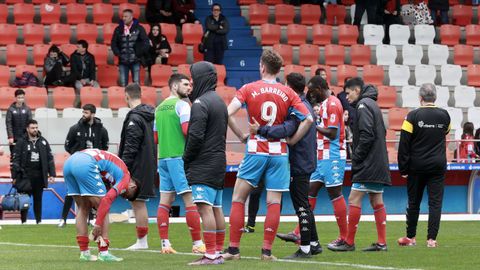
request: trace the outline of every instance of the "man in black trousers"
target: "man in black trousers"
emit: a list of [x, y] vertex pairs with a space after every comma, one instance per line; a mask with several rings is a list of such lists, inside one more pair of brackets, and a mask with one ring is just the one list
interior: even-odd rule
[[[41, 221], [42, 217], [42, 203], [43, 189], [47, 187], [49, 182], [53, 183], [56, 176], [54, 161], [50, 146], [46, 139], [42, 137], [38, 129], [38, 122], [32, 119], [27, 122], [26, 135], [18, 140], [14, 152], [11, 172], [13, 183], [19, 192], [26, 193], [33, 197], [33, 202], [35, 218], [38, 225]], [[21, 210], [21, 220], [24, 224], [27, 218], [28, 210]]]
[[427, 189], [429, 209], [427, 247], [433, 248], [437, 247], [437, 243], [436, 239], [439, 229], [443, 196], [446, 165], [446, 136], [450, 130], [450, 117], [447, 111], [434, 105], [436, 98], [436, 87], [432, 84], [428, 83], [421, 86], [419, 93], [420, 97], [421, 107], [410, 112], [407, 116], [402, 125], [398, 156], [399, 169], [402, 177], [407, 178], [408, 201], [406, 237], [398, 238], [398, 244], [402, 246], [411, 246], [416, 245], [416, 231], [422, 198], [426, 186]]

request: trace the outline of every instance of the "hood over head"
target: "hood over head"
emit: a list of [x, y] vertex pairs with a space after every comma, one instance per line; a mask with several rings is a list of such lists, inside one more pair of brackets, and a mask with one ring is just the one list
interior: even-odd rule
[[217, 83], [217, 75], [216, 70], [213, 64], [205, 61], [201, 61], [196, 63], [191, 66], [190, 70], [193, 82], [193, 89], [189, 97], [189, 98], [192, 103], [198, 98], [204, 94], [209, 91], [215, 91]]
[[364, 85], [360, 93], [359, 99], [355, 102], [350, 105], [356, 106], [357, 103], [364, 98], [371, 98], [372, 100], [377, 101], [378, 95], [378, 91], [375, 86], [368, 84], [369, 85]]
[[149, 122], [154, 120], [154, 116], [155, 108], [150, 105], [146, 104], [141, 104], [130, 110], [128, 114], [137, 114], [139, 115]]

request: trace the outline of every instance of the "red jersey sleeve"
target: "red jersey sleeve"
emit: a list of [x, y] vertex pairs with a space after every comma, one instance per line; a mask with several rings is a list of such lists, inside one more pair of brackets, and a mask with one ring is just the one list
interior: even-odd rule
[[128, 188], [129, 182], [124, 180], [126, 179], [122, 179], [118, 185], [113, 188], [110, 189], [107, 193], [101, 200], [97, 211], [97, 215], [95, 225], [102, 226], [103, 226], [104, 221], [106, 216], [109, 212], [112, 204], [118, 195], [122, 194]]
[[246, 103], [248, 91], [248, 85], [243, 85], [237, 92], [236, 90], [236, 95], [235, 97], [240, 101], [242, 105]]

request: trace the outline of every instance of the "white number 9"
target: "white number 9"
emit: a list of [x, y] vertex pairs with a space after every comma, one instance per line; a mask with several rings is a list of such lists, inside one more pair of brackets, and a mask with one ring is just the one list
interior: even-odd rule
[[261, 116], [262, 120], [266, 121], [268, 126], [272, 126], [274, 123], [276, 118], [277, 112], [277, 106], [274, 102], [268, 101], [267, 101], [263, 103], [261, 109]]

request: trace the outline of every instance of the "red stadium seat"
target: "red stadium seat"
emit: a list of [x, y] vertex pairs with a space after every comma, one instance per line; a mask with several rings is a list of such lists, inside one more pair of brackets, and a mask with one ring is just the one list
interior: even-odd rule
[[293, 49], [291, 45], [285, 44], [274, 44], [273, 46], [273, 50], [280, 54], [280, 55], [283, 59], [283, 64], [286, 65], [292, 64], [293, 56]]
[[116, 86], [118, 85], [118, 66], [108, 65], [100, 66], [100, 64], [97, 68], [97, 79], [101, 87], [105, 87]]
[[15, 44], [9, 44], [7, 45], [6, 46], [6, 60], [7, 65], [12, 66], [21, 65], [26, 64], [27, 60], [27, 48], [25, 45]]
[[401, 130], [401, 127], [405, 118], [408, 113], [408, 109], [406, 108], [390, 108], [388, 112], [389, 125], [388, 126], [389, 129], [397, 130]]
[[190, 45], [195, 44], [199, 44], [201, 41], [203, 34], [203, 29], [201, 24], [186, 23], [182, 25], [182, 27], [183, 43], [186, 44]]
[[332, 25], [340, 25], [345, 23], [346, 14], [346, 10], [345, 6], [341, 5], [329, 4], [326, 8], [326, 18], [327, 24]]
[[225, 85], [226, 73], [226, 69], [224, 65], [214, 65], [217, 73], [217, 85], [219, 86], [223, 86]]
[[470, 45], [479, 46], [480, 44], [480, 25], [468, 25], [465, 27], [466, 39], [466, 44]]
[[47, 54], [50, 47], [50, 45], [46, 44], [35, 44], [33, 47], [33, 61], [35, 66], [43, 66], [44, 64], [44, 60]]
[[76, 40], [85, 40], [90, 44], [95, 44], [97, 39], [98, 32], [97, 27], [97, 25], [93, 24], [81, 23], [76, 26]]
[[70, 24], [74, 24], [85, 23], [87, 14], [87, 10], [86, 5], [82, 4], [72, 3], [66, 5], [67, 22]]
[[260, 25], [266, 23], [268, 23], [269, 10], [267, 5], [261, 4], [253, 4], [249, 5], [249, 15], [250, 25]]
[[66, 152], [61, 152], [63, 153], [55, 153], [54, 156], [55, 165], [56, 175], [58, 177], [63, 177], [63, 168], [65, 161], [69, 158], [70, 154]]
[[120, 19], [122, 16], [123, 10], [128, 9], [132, 10], [133, 12], [133, 17], [138, 19], [140, 16], [140, 6], [136, 4], [126, 3], [124, 2], [119, 5], [119, 14], [118, 12]]
[[453, 24], [464, 26], [468, 25], [472, 23], [473, 11], [472, 6], [462, 5], [456, 5], [452, 7], [452, 12]]
[[396, 88], [393, 86], [389, 86], [379, 85], [378, 87], [377, 85], [378, 95], [378, 104], [381, 108], [388, 109], [396, 106], [397, 96]]
[[474, 50], [473, 46], [469, 45], [458, 44], [454, 46], [454, 64], [457, 65], [467, 66], [468, 65], [473, 64], [474, 56]]
[[344, 64], [345, 53], [345, 49], [343, 45], [342, 45], [329, 44], [325, 46], [325, 64], [328, 65], [332, 66]]
[[107, 24], [103, 24], [103, 43], [107, 45], [109, 45], [111, 44], [111, 40], [115, 29], [118, 25], [119, 24], [111, 23], [105, 23]]
[[40, 6], [40, 13], [41, 23], [44, 24], [48, 24], [59, 23], [60, 21], [61, 10], [60, 5], [56, 4], [49, 3], [45, 3]]
[[275, 5], [283, 3], [283, 0], [265, 0], [265, 4], [270, 5]]
[[[396, 131], [391, 129], [387, 129], [386, 134], [386, 140], [389, 141], [396, 141]], [[386, 142], [387, 150], [387, 152], [392, 152], [396, 151], [395, 144], [397, 143], [393, 142]], [[389, 160], [391, 161], [390, 158]]]
[[162, 102], [170, 96], [171, 92], [169, 86], [165, 86], [160, 89], [160, 94], [161, 102]]
[[327, 74], [327, 81], [330, 85], [330, 83], [332, 76], [331, 68], [330, 66], [322, 65], [314, 65], [310, 67], [310, 77], [316, 76], [315, 75], [315, 73], [317, 69], [321, 69], [320, 68], [325, 70]]
[[320, 20], [321, 12], [320, 7], [319, 5], [307, 4], [302, 4], [300, 8], [300, 10], [301, 24], [306, 25], [311, 25], [318, 24]]
[[261, 27], [261, 44], [264, 45], [271, 45], [275, 44], [280, 43], [281, 32], [281, 28], [279, 25], [271, 24], [262, 24]]
[[[199, 50], [198, 49], [194, 49], [193, 52], [193, 60], [194, 62], [203, 61], [204, 59], [204, 54], [199, 52]], [[198, 44], [197, 44], [192, 47], [194, 48], [198, 48]]]
[[97, 107], [101, 107], [101, 105], [103, 98], [102, 90], [101, 88], [89, 87], [82, 87], [81, 92], [80, 90], [81, 103], [84, 104], [92, 104], [96, 106]]
[[1, 24], [6, 23], [7, 23], [8, 11], [8, 6], [5, 4], [0, 4], [0, 22]]
[[171, 48], [171, 52], [169, 56], [168, 63], [170, 65], [176, 66], [180, 64], [183, 64], [187, 63], [187, 46], [183, 44], [170, 43]]
[[27, 87], [26, 89], [25, 87], [26, 98], [26, 102], [31, 109], [35, 109], [43, 107], [46, 107], [48, 99], [48, 95], [44, 87]]
[[235, 96], [236, 94], [236, 90], [234, 87], [222, 86], [221, 86], [216, 89], [218, 95], [223, 99], [226, 104], [230, 104], [230, 103]]
[[147, 36], [149, 34], [151, 26], [149, 25], [151, 24], [139, 24], [145, 29]]
[[143, 86], [141, 87], [142, 91], [142, 101], [143, 103], [151, 105], [155, 107], [158, 105], [157, 98], [157, 92], [156, 88], [152, 87]]
[[468, 65], [467, 70], [467, 84], [470, 86], [480, 87], [480, 65]]
[[292, 24], [295, 16], [295, 9], [293, 5], [283, 4], [277, 4], [279, 5], [275, 5], [275, 23], [281, 25], [285, 25]]
[[62, 109], [70, 107], [72, 107], [75, 99], [75, 96], [74, 89], [70, 87], [56, 87], [51, 89], [54, 102], [54, 108], [58, 109]]
[[181, 64], [177, 66], [177, 73], [187, 75], [185, 76], [191, 77], [190, 66], [190, 64]]
[[113, 109], [117, 109], [123, 107], [127, 107], [127, 104], [125, 100], [125, 95], [124, 88], [122, 87], [116, 86], [112, 86], [107, 89], [108, 102], [109, 108]]
[[52, 24], [50, 27], [50, 39], [53, 43], [58, 44], [65, 44], [70, 43], [71, 31], [70, 25], [66, 24]]
[[95, 61], [96, 65], [107, 65], [108, 53], [108, 49], [107, 45], [99, 44], [89, 44], [88, 51], [95, 56]]
[[367, 65], [363, 66], [363, 78], [365, 83], [372, 84], [377, 86], [379, 85], [383, 85], [384, 75], [384, 71], [383, 66], [371, 65]]
[[[9, 108], [12, 103], [12, 99], [14, 98], [14, 94], [17, 89], [18, 88], [8, 87], [0, 87], [0, 96], [4, 97], [0, 99], [0, 108], [1, 110], [5, 110]], [[1, 71], [3, 69], [1, 65], [0, 68]], [[5, 74], [1, 73], [0, 76], [2, 76]]]
[[60, 47], [63, 52], [67, 55], [69, 56], [77, 50], [77, 46], [73, 44], [62, 44]]
[[13, 5], [13, 11], [15, 24], [21, 24], [32, 23], [35, 14], [34, 5], [32, 4], [22, 3], [18, 3]]
[[303, 74], [301, 75], [305, 76], [305, 68], [304, 66], [296, 65], [285, 65], [284, 68], [284, 77], [285, 77], [289, 74], [293, 72]]
[[301, 44], [299, 48], [299, 64], [305, 66], [309, 66], [318, 64], [320, 53], [319, 47], [317, 45], [307, 44]]
[[162, 65], [156, 64], [152, 66], [151, 71], [152, 85], [156, 87], [163, 87], [168, 85], [168, 81], [171, 75], [172, 75], [172, 71], [171, 67], [167, 65]]
[[313, 44], [318, 45], [324, 45], [331, 44], [332, 42], [333, 30], [332, 26], [328, 25], [320, 24], [316, 24], [312, 26]]
[[5, 178], [11, 178], [10, 163], [10, 155], [5, 154], [1, 156], [0, 157], [0, 177]]
[[357, 44], [358, 36], [359, 36], [358, 27], [354, 25], [347, 24], [343, 24], [338, 26], [338, 43], [341, 45], [350, 45]]
[[[177, 34], [177, 29], [176, 25], [172, 24], [162, 23], [159, 25], [161, 26], [162, 34], [165, 35], [169, 43], [175, 43], [176, 38]], [[202, 31], [203, 33], [203, 30]]]
[[452, 46], [458, 44], [459, 44], [460, 36], [461, 32], [460, 30], [460, 26], [456, 25], [444, 24], [445, 25], [441, 25], [440, 30], [441, 44]]
[[93, 22], [95, 24], [101, 24], [110, 23], [112, 22], [113, 12], [113, 7], [111, 4], [99, 3], [95, 3], [92, 8]]
[[24, 44], [29, 45], [39, 44], [43, 44], [44, 42], [44, 26], [40, 24], [26, 23], [28, 24], [23, 25], [23, 30]]
[[12, 24], [2, 24], [4, 23], [0, 24], [0, 44], [4, 45], [9, 44], [16, 44], [17, 42], [17, 37], [18, 33], [17, 26]]
[[20, 77], [23, 73], [24, 72], [26, 71], [31, 73], [38, 77], [37, 70], [37, 68], [35, 66], [31, 65], [17, 65], [15, 68], [15, 75], [16, 77]]
[[[7, 66], [0, 65], [0, 85], [1, 87], [5, 86], [9, 86], [10, 74], [10, 68]], [[5, 95], [1, 94], [1, 92], [0, 91], [0, 96], [5, 97]], [[5, 98], [1, 98], [0, 100], [2, 100]], [[2, 108], [0, 107], [0, 109], [4, 109]], [[11, 101], [9, 100], [8, 100], [9, 102]]]
[[370, 64], [371, 56], [371, 50], [369, 46], [368, 45], [356, 44], [355, 44], [350, 47], [350, 52], [351, 64], [357, 66], [361, 66]]
[[293, 24], [289, 24], [287, 27], [287, 34], [288, 44], [295, 45], [305, 44], [307, 37], [307, 28], [305, 25]]
[[343, 87], [346, 78], [356, 77], [357, 75], [357, 69], [355, 66], [347, 65], [338, 65], [337, 68], [337, 86], [339, 86]]

